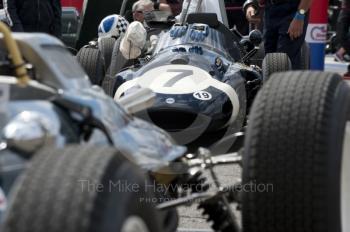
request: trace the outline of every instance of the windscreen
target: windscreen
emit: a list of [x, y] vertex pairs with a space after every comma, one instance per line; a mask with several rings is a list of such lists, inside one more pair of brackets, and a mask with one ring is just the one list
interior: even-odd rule
[[155, 50], [155, 53], [157, 53], [168, 48], [175, 47], [173, 46], [185, 45], [202, 46], [204, 50], [205, 49], [209, 50], [213, 50], [216, 52], [227, 55], [226, 54], [225, 47], [226, 47], [224, 37], [220, 32], [214, 29], [210, 28], [209, 27], [209, 32], [207, 37], [202, 41], [198, 42], [193, 40], [190, 37], [191, 31], [192, 30], [188, 29], [185, 35], [179, 38], [174, 39], [170, 37], [170, 33], [168, 32], [164, 32], [160, 35], [159, 40], [157, 46]]

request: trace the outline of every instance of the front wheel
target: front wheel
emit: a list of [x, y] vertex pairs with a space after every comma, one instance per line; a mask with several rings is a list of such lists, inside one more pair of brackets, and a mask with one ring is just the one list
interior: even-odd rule
[[113, 38], [106, 37], [108, 38], [100, 38], [98, 41], [98, 47], [103, 57], [105, 70], [105, 73], [108, 73], [111, 61], [112, 55], [113, 50], [116, 39], [112, 37]]
[[276, 232], [300, 232], [304, 231], [325, 232], [350, 232], [350, 87], [336, 74], [317, 72], [288, 72], [273, 75], [270, 80], [262, 89], [257, 96], [250, 115], [245, 146], [245, 155], [243, 165], [243, 182], [245, 186], [256, 186], [243, 193], [243, 223], [244, 231], [255, 232], [265, 231]]
[[2, 232], [63, 232], [86, 232], [90, 231], [99, 232], [128, 232], [132, 231], [149, 232], [161, 232], [159, 216], [152, 204], [153, 200], [150, 192], [145, 189], [147, 182], [142, 173], [119, 153], [115, 149], [86, 146], [73, 146], [62, 149], [45, 149], [35, 156], [29, 167], [23, 174], [15, 187], [10, 197], [10, 204], [5, 216]]
[[86, 46], [88, 47], [82, 47], [79, 51], [76, 57], [78, 61], [81, 65], [87, 74], [92, 84], [97, 85], [101, 85], [104, 77], [105, 75], [105, 70], [103, 57], [101, 52], [96, 48]]
[[264, 82], [267, 82], [270, 77], [273, 73], [282, 72], [288, 71], [292, 69], [291, 61], [290, 60], [287, 54], [283, 53], [267, 53], [265, 57], [262, 64], [262, 67]]

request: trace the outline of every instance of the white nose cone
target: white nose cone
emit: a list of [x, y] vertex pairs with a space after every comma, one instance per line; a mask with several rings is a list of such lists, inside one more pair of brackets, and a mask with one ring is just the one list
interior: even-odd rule
[[[149, 70], [142, 75], [129, 81], [127, 81], [120, 86], [115, 94], [114, 99], [118, 102], [122, 97], [124, 93], [124, 97], [128, 91], [136, 87], [139, 88], [146, 88], [151, 89], [154, 93], [170, 95], [186, 95], [190, 94], [199, 101], [205, 101], [212, 100], [214, 97], [212, 93], [208, 92], [211, 87], [228, 96], [233, 106], [233, 110], [230, 122], [231, 124], [237, 117], [239, 112], [240, 106], [239, 98], [235, 89], [229, 85], [213, 78], [209, 73], [202, 69], [191, 65], [163, 65], [165, 66], [160, 66], [153, 69]], [[168, 99], [168, 104], [174, 104], [173, 99]]]
[[129, 25], [129, 26], [124, 37], [123, 38], [121, 43], [120, 50], [123, 56], [127, 59], [135, 59], [141, 55], [142, 50], [144, 47], [146, 43], [147, 33], [143, 25], [139, 22], [134, 22]]

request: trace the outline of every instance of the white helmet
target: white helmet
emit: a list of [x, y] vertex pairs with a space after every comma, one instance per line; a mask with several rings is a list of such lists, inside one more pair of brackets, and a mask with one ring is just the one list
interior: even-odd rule
[[114, 37], [118, 38], [121, 35], [125, 33], [128, 27], [129, 23], [125, 18], [119, 15], [115, 14], [106, 17], [102, 20], [98, 27], [98, 34], [99, 38], [104, 37]]

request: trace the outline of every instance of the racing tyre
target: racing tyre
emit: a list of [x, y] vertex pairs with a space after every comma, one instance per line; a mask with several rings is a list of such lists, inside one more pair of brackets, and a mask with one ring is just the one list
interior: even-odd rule
[[101, 52], [103, 56], [104, 62], [105, 71], [107, 74], [107, 71], [109, 68], [111, 61], [112, 54], [114, 46], [116, 39], [111, 37], [112, 38], [100, 38], [98, 41], [98, 45], [99, 49]]
[[150, 193], [145, 188], [145, 180], [143, 175], [121, 155], [114, 148], [104, 148], [93, 146], [72, 146], [64, 149], [45, 149], [35, 156], [28, 169], [24, 172], [12, 193], [8, 210], [3, 225], [2, 232], [23, 232], [27, 231], [44, 232], [82, 232], [93, 231], [110, 232], [119, 231], [123, 232], [136, 231], [146, 232], [161, 231], [158, 220], [158, 214], [148, 198]]
[[84, 47], [79, 50], [79, 51], [76, 57], [78, 61], [82, 66], [85, 71], [89, 77], [92, 84], [97, 85], [101, 85], [105, 74], [104, 67], [104, 60], [103, 60], [101, 52], [96, 48], [88, 47]]
[[121, 71], [122, 69], [128, 62], [123, 56], [120, 51], [120, 45], [122, 38], [121, 36], [115, 43], [114, 46], [112, 54], [111, 62], [109, 71], [109, 75], [113, 77]]
[[106, 75], [106, 76], [103, 81], [102, 86], [102, 88], [108, 96], [112, 96], [110, 97], [114, 98], [114, 94], [116, 93], [116, 78], [109, 76], [111, 75]]
[[291, 61], [290, 60], [287, 54], [283, 53], [269, 53], [268, 55], [267, 53], [263, 61], [262, 66], [264, 82], [266, 82], [273, 73], [280, 72], [288, 71], [292, 69]]
[[304, 231], [325, 232], [350, 232], [350, 89], [340, 76], [336, 74], [317, 72], [303, 72], [299, 71], [273, 75], [270, 80], [260, 91], [252, 108], [245, 143], [245, 154], [243, 162], [243, 183], [244, 189], [242, 205], [243, 223], [244, 231], [255, 232], [267, 231], [272, 232], [300, 232]]
[[310, 69], [310, 49], [308, 43], [304, 42], [302, 46], [301, 53], [301, 70], [306, 70]]

